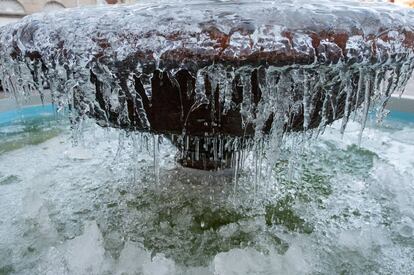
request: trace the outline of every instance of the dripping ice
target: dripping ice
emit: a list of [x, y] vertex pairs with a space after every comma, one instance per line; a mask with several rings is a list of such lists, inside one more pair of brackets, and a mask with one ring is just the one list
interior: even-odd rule
[[[216, 136], [197, 137], [195, 159], [199, 159], [199, 146], [212, 151], [214, 159], [222, 157], [224, 148], [230, 148], [238, 152], [232, 161], [237, 173], [246, 155], [245, 151], [253, 150], [256, 166], [260, 166], [265, 153], [267, 160], [277, 157], [279, 148], [289, 131], [285, 130], [291, 116], [303, 115], [303, 121], [300, 127], [303, 132], [313, 127], [317, 133], [321, 133], [326, 125], [334, 119], [339, 107], [343, 109], [341, 132], [345, 131], [349, 119], [358, 119], [361, 124], [360, 141], [370, 112], [375, 111], [379, 121], [383, 118], [387, 101], [393, 93], [401, 93], [413, 71], [414, 61], [413, 51], [405, 47], [397, 39], [388, 43], [379, 39], [383, 49], [397, 54], [378, 53], [378, 63], [369, 62], [372, 57], [363, 52], [371, 46], [358, 34], [347, 41], [348, 60], [356, 59], [355, 64], [340, 61], [331, 63], [314, 62], [308, 65], [293, 64], [279, 67], [270, 65], [248, 65], [237, 67], [215, 64], [190, 68], [186, 65], [169, 67], [161, 61], [163, 53], [182, 46], [179, 42], [163, 39], [162, 35], [155, 40], [143, 39], [141, 47], [155, 49], [151, 60], [134, 60], [131, 65], [133, 71], [128, 75], [125, 87], [119, 82], [115, 73], [108, 68], [108, 64], [92, 58], [96, 52], [105, 49], [105, 55], [117, 61], [128, 59], [133, 51], [128, 43], [120, 41], [114, 32], [104, 30], [109, 27], [99, 15], [99, 10], [90, 9], [80, 13], [71, 13], [67, 17], [63, 12], [50, 15], [41, 14], [26, 18], [20, 23], [2, 28], [0, 39], [0, 79], [4, 89], [21, 101], [30, 94], [39, 93], [42, 98], [47, 91], [51, 92], [53, 103], [60, 109], [70, 107], [72, 123], [80, 123], [91, 112], [107, 113], [97, 101], [102, 100], [107, 109], [118, 114], [118, 125], [131, 123], [125, 98], [127, 92], [137, 99], [137, 114], [144, 128], [150, 131], [151, 126], [143, 107], [144, 103], [135, 89], [136, 82], [141, 83], [147, 95], [151, 97], [151, 79], [155, 71], [147, 69], [151, 65], [162, 75], [164, 71], [174, 83], [178, 70], [188, 70], [196, 80], [194, 90], [196, 103], [193, 108], [210, 102], [206, 95], [205, 78], [209, 81], [213, 90], [218, 86], [220, 103], [224, 105], [224, 113], [236, 104], [231, 100], [233, 85], [242, 86], [243, 98], [239, 108], [244, 125], [254, 124], [255, 136], [251, 139], [240, 137]], [[135, 31], [138, 26], [148, 30], [156, 18], [164, 16], [160, 8], [154, 10], [145, 2], [132, 7], [109, 10], [102, 8], [112, 16], [123, 19], [118, 23], [126, 33]], [[276, 25], [270, 34], [265, 28], [260, 26], [261, 20], [255, 18], [257, 27], [253, 36], [253, 48], [260, 46], [259, 40], [266, 40], [267, 36], [281, 35], [281, 25]], [[295, 38], [297, 50], [313, 51], [308, 35], [299, 33]], [[287, 19], [283, 24], [293, 27], [299, 24], [306, 24], [314, 18], [316, 6], [312, 1], [310, 14], [297, 22]], [[155, 175], [159, 179], [159, 159], [158, 136], [155, 134], [153, 143]], [[257, 74], [261, 95], [260, 101], [255, 103], [251, 82], [252, 74]], [[204, 18], [205, 14], [185, 10], [176, 17], [186, 16], [198, 23]], [[232, 38], [229, 48], [239, 49], [245, 45], [243, 38], [236, 33]], [[96, 98], [96, 86], [90, 81], [95, 77], [100, 82], [103, 98]], [[319, 108], [319, 125], [311, 125], [311, 115]], [[264, 134], [263, 130], [270, 116], [274, 118], [269, 133]], [[21, 54], [17, 57], [10, 57], [10, 50], [16, 44]], [[54, 47], [59, 42], [60, 36], [65, 37], [65, 50]], [[25, 54], [33, 52], [40, 53], [42, 63]], [[215, 18], [223, 27], [223, 31], [229, 33], [225, 19]], [[368, 34], [377, 33], [376, 28], [370, 25], [363, 30]], [[194, 31], [199, 25], [187, 25], [182, 33]], [[105, 121], [97, 121], [102, 126], [109, 124], [108, 117], [104, 114]], [[165, 26], [158, 26], [160, 33], [171, 31]], [[188, 144], [185, 132], [177, 138]], [[82, 25], [69, 26], [70, 22], [85, 21]], [[101, 32], [96, 41], [91, 41], [92, 34]], [[75, 110], [71, 107], [77, 101], [83, 106]], [[57, 23], [57, 27], [53, 28], [42, 20]], [[146, 17], [135, 16], [143, 9]], [[29, 35], [31, 26], [35, 26], [37, 31]], [[349, 8], [350, 18], [358, 16]], [[286, 4], [287, 14], [292, 13], [292, 9]], [[240, 12], [244, 16], [249, 11], [242, 8]], [[191, 87], [179, 87], [191, 93]], [[328, 7], [331, 1], [320, 1]], [[323, 103], [320, 107], [316, 107], [315, 102]], [[350, 29], [353, 23], [345, 22]], [[377, 20], [377, 15], [367, 14]], [[318, 22], [325, 22], [322, 15]], [[107, 42], [111, 47], [103, 46]], [[77, 100], [81, 94], [83, 100]], [[341, 99], [345, 97], [343, 105]], [[196, 44], [201, 41], [192, 41]]]

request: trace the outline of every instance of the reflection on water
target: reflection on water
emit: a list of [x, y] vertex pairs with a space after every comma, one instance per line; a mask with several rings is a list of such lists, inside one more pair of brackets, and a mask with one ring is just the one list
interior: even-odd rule
[[412, 136], [414, 125], [407, 122], [388, 121], [380, 128], [369, 128], [365, 133], [361, 148], [355, 145], [358, 139], [359, 125], [352, 123], [343, 138], [339, 132], [340, 124], [328, 129], [318, 141], [308, 142], [293, 156], [286, 151], [284, 157], [268, 170], [257, 185], [249, 157], [235, 189], [232, 177], [227, 174], [194, 173], [174, 166], [174, 149], [166, 142], [161, 146], [160, 183], [155, 183], [153, 156], [145, 150], [146, 144], [140, 136], [131, 135], [119, 138], [119, 131], [98, 128], [92, 125], [85, 125], [85, 134], [79, 138], [79, 146], [73, 148], [70, 131], [49, 118], [44, 117], [23, 123], [3, 125], [0, 130], [0, 274], [288, 274], [338, 274], [385, 273], [406, 274], [413, 269], [414, 237], [414, 162]]

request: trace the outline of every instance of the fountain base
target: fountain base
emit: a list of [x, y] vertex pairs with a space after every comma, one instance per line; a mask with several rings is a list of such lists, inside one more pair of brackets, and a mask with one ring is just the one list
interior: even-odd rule
[[170, 141], [179, 149], [179, 153], [177, 155], [177, 162], [183, 167], [201, 170], [214, 171], [230, 169], [235, 166], [236, 158], [238, 151], [236, 147], [237, 142], [235, 138], [213, 137], [203, 137], [193, 136], [177, 137], [173, 136]]

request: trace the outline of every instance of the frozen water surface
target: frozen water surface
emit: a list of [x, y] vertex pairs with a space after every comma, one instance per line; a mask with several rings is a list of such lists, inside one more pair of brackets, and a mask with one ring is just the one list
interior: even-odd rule
[[[257, 181], [253, 153], [247, 156], [237, 184], [227, 175], [193, 173], [176, 167], [174, 159], [175, 149], [165, 140], [160, 146], [160, 181], [155, 180], [152, 140], [144, 135], [127, 135], [119, 130], [106, 130], [89, 123], [84, 126], [84, 134], [78, 138], [78, 146], [73, 146], [72, 132], [65, 126], [51, 125], [47, 118], [29, 122], [39, 128], [38, 132], [32, 132], [25, 122], [0, 127], [9, 137], [1, 140], [1, 148], [7, 147], [14, 130], [14, 141], [25, 135], [41, 135], [48, 141], [38, 144], [25, 144], [18, 149], [3, 150], [0, 156], [0, 269], [3, 274], [268, 274], [356, 274], [367, 273], [390, 274], [409, 274], [414, 268], [414, 201], [412, 195], [414, 191], [413, 123], [386, 120], [382, 127], [368, 127], [364, 133], [361, 147], [357, 147], [360, 125], [351, 121], [343, 137], [340, 132], [341, 124], [337, 122], [315, 141], [305, 140], [299, 150], [292, 154], [289, 142], [282, 148], [280, 161], [266, 170]], [[49, 127], [59, 132], [55, 137], [49, 136]], [[298, 142], [292, 138], [291, 142], [298, 146]]]

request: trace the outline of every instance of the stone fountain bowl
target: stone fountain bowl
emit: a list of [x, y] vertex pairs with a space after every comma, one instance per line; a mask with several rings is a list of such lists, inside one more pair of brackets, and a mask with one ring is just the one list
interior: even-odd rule
[[384, 3], [363, 3], [359, 1], [265, 1], [193, 1], [189, 3], [160, 1], [142, 2], [134, 6], [76, 9], [47, 14], [35, 14], [0, 30], [0, 78], [6, 91], [27, 93], [49, 89], [58, 105], [67, 105], [73, 110], [75, 122], [89, 116], [102, 126], [167, 135], [180, 150], [179, 161], [185, 166], [210, 170], [232, 166], [235, 161], [233, 155], [247, 141], [276, 132], [282, 133], [315, 129], [319, 130], [335, 120], [342, 118], [344, 128], [352, 111], [362, 105], [365, 117], [374, 98], [383, 106], [394, 91], [402, 90], [413, 69], [414, 23], [412, 11]]

